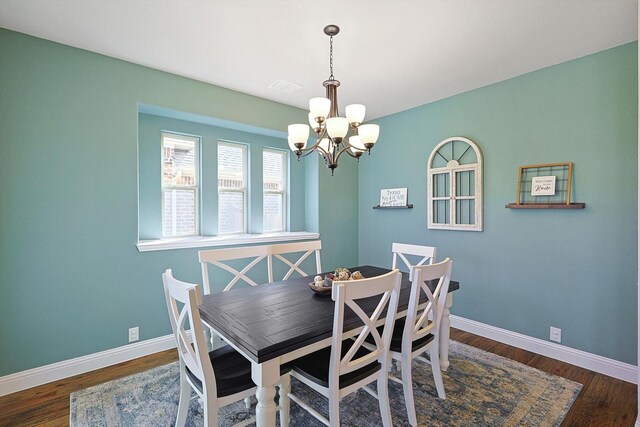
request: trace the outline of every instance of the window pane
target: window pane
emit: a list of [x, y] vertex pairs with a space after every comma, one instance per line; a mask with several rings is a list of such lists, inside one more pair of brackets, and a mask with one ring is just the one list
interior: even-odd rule
[[281, 231], [285, 230], [286, 225], [285, 214], [286, 209], [285, 205], [286, 195], [286, 155], [284, 152], [272, 150], [263, 150], [263, 231], [268, 232]]
[[196, 144], [197, 140], [194, 138], [174, 136], [163, 134], [162, 140], [163, 148], [163, 186], [196, 186]]
[[465, 199], [461, 200], [456, 200], [456, 213], [455, 211], [456, 219], [456, 224], [471, 225], [475, 223], [475, 200], [471, 199]]
[[222, 142], [218, 142], [218, 234], [233, 233], [242, 233], [246, 232], [246, 196], [245, 192], [247, 187], [247, 150], [246, 145]]
[[219, 233], [240, 233], [244, 232], [244, 192], [219, 192], [219, 202], [218, 229]]
[[433, 203], [433, 223], [438, 224], [449, 224], [449, 200], [434, 200]]
[[263, 189], [267, 191], [282, 191], [284, 188], [284, 154], [277, 152], [264, 150], [263, 155]]
[[474, 196], [475, 188], [475, 171], [463, 171], [455, 173], [456, 183], [456, 196]]
[[164, 199], [164, 211], [163, 234], [165, 236], [195, 235], [197, 233], [196, 228], [196, 190], [191, 190], [169, 189], [163, 191]]
[[278, 193], [265, 193], [264, 196], [263, 210], [264, 214], [264, 219], [263, 227], [265, 232], [282, 231], [284, 229], [283, 200], [283, 195]]
[[449, 173], [440, 173], [433, 175], [433, 187], [432, 191], [433, 197], [449, 197]]
[[244, 146], [237, 144], [218, 144], [218, 188], [238, 189], [247, 187], [245, 181], [246, 160], [246, 150]]
[[162, 143], [162, 185], [163, 201], [162, 212], [163, 216], [162, 233], [166, 237], [190, 235], [198, 235], [197, 213], [198, 209], [197, 191], [198, 181], [198, 138], [168, 133], [162, 133], [161, 139]]

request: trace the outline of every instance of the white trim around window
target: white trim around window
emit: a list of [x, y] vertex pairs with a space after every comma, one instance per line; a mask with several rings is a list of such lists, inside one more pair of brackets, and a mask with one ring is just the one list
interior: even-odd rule
[[289, 241], [308, 240], [314, 240], [320, 237], [319, 233], [302, 231], [300, 232], [287, 232], [252, 234], [231, 234], [219, 236], [205, 236], [201, 237], [195, 236], [180, 238], [149, 240], [138, 241], [137, 246], [139, 252], [146, 252], [177, 249], [198, 248], [265, 243], [273, 243]]

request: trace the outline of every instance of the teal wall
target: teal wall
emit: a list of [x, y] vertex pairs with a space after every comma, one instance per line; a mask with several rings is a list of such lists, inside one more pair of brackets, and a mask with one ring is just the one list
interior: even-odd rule
[[[0, 376], [125, 345], [128, 327], [139, 326], [141, 341], [171, 333], [160, 278], [165, 268], [173, 268], [178, 279], [201, 282], [196, 249], [175, 250], [139, 253], [136, 247], [138, 236], [137, 152], [139, 104], [151, 105], [211, 118], [249, 128], [269, 129], [282, 132], [290, 122], [307, 122], [306, 113], [302, 110], [66, 46], [0, 29], [0, 225]], [[322, 260], [326, 269], [343, 260], [357, 260], [357, 179], [356, 172], [345, 167], [350, 181], [345, 187], [332, 180], [337, 201], [349, 200], [346, 225], [335, 228], [330, 222], [338, 212], [312, 214], [317, 220], [315, 227], [332, 253]], [[335, 208], [325, 192], [314, 196], [320, 209]], [[315, 181], [325, 181], [329, 170], [317, 167]]]
[[[304, 159], [304, 229], [321, 232], [323, 266], [325, 270], [362, 263], [389, 265], [391, 241], [435, 244], [440, 255], [454, 258], [454, 276], [463, 284], [455, 299], [454, 314], [540, 338], [547, 338], [549, 324], [563, 328], [563, 344], [635, 364], [637, 251], [636, 206], [637, 54], [634, 43], [380, 119], [381, 137], [373, 152], [358, 164], [345, 158], [333, 177], [315, 154]], [[139, 326], [142, 341], [170, 333], [159, 277], [170, 266], [181, 280], [201, 281], [196, 249], [139, 253], [135, 247], [138, 236], [137, 152], [139, 104], [152, 105], [236, 124], [240, 127], [283, 131], [290, 122], [306, 122], [306, 112], [291, 107], [6, 30], [0, 29], [0, 292], [0, 376], [125, 345], [128, 327]], [[485, 154], [485, 232], [478, 233], [426, 230], [426, 160], [432, 148], [442, 139], [456, 134], [476, 140]], [[503, 205], [514, 200], [517, 166], [556, 161], [575, 162], [575, 200], [588, 203], [584, 211], [510, 211]], [[381, 188], [408, 187], [413, 210], [373, 211]]]
[[[353, 159], [345, 155], [340, 160], [339, 167], [335, 169], [335, 175], [331, 176], [330, 172], [321, 158], [315, 154], [309, 157], [315, 157], [319, 168], [317, 189], [318, 193], [317, 199], [319, 216], [318, 220], [322, 241], [322, 264], [324, 270], [333, 270], [338, 267], [358, 266], [358, 172], [359, 164]], [[366, 163], [367, 158], [360, 163]]]
[[[637, 43], [631, 43], [379, 119], [382, 135], [371, 156], [359, 165], [359, 262], [391, 266], [391, 245], [393, 241], [437, 246], [439, 259], [449, 256], [454, 260], [453, 277], [462, 284], [454, 299], [453, 314], [537, 338], [548, 340], [550, 325], [562, 328], [562, 345], [636, 365], [637, 319]], [[452, 136], [468, 137], [479, 145], [484, 155], [484, 232], [428, 230], [426, 204], [427, 158], [438, 142]], [[569, 161], [574, 163], [574, 201], [586, 202], [585, 210], [505, 210], [505, 204], [515, 201], [518, 166]], [[412, 210], [371, 210], [378, 201], [380, 188], [407, 187]]]

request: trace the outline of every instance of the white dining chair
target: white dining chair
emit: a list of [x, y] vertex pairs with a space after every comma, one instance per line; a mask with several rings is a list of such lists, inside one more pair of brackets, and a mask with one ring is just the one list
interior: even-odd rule
[[[213, 265], [231, 274], [231, 279], [224, 286], [223, 291], [227, 291], [231, 289], [241, 281], [252, 286], [256, 286], [260, 283], [257, 282], [248, 275], [250, 271], [260, 264], [260, 262], [270, 257], [270, 245], [261, 245], [259, 246], [245, 246], [241, 247], [207, 250], [202, 250], [198, 252], [199, 261], [201, 265], [201, 269], [205, 294], [211, 293], [211, 284], [209, 273], [209, 266]], [[237, 267], [230, 265], [232, 260], [234, 265], [242, 264], [244, 267]], [[269, 280], [267, 275], [264, 280]], [[218, 276], [223, 277], [223, 273]]]
[[[449, 287], [452, 265], [452, 261], [448, 258], [439, 263], [412, 267], [412, 281], [410, 298], [406, 318], [396, 320], [390, 342], [390, 353], [392, 358], [400, 362], [402, 379], [400, 380], [390, 375], [389, 379], [402, 383], [409, 422], [413, 426], [417, 425], [412, 379], [412, 359], [417, 359], [430, 364], [438, 395], [442, 400], [446, 398], [439, 358], [440, 326]], [[436, 280], [437, 284], [433, 292], [425, 282]], [[423, 294], [428, 298], [426, 304], [420, 304], [420, 299]], [[428, 351], [429, 359], [421, 356]]]
[[[321, 247], [321, 241], [319, 240], [301, 242], [271, 245], [269, 249], [270, 255], [268, 260], [269, 282], [271, 282], [289, 279], [293, 273], [297, 273], [301, 276], [308, 276], [312, 274], [320, 274], [322, 270], [320, 253]], [[305, 272], [302, 268], [303, 263], [311, 254], [315, 254], [315, 272], [311, 273]], [[284, 264], [288, 270], [281, 279], [274, 280], [275, 273], [274, 266], [274, 261]], [[290, 255], [296, 254], [289, 259], [284, 255]]]
[[[290, 398], [324, 424], [336, 427], [340, 425], [339, 414], [339, 403], [342, 398], [360, 388], [365, 388], [369, 393], [378, 398], [383, 427], [391, 427], [392, 423], [389, 402], [387, 373], [390, 361], [388, 349], [400, 292], [401, 275], [397, 269], [384, 275], [355, 281], [333, 282], [332, 297], [335, 302], [332, 345], [291, 362], [291, 375], [314, 390], [329, 399], [329, 420], [298, 397], [290, 393]], [[349, 308], [363, 325], [357, 335], [343, 333], [344, 315]], [[365, 348], [363, 344], [367, 336], [372, 336], [375, 345], [370, 349]], [[381, 331], [375, 326], [386, 308], [386, 318]], [[377, 381], [377, 394], [364, 386], [375, 380]], [[370, 304], [369, 308], [374, 309], [371, 314], [367, 314], [360, 305], [364, 302]], [[378, 297], [374, 305], [369, 298]]]
[[[187, 420], [188, 410], [193, 389], [196, 395], [192, 398], [200, 398], [203, 405], [205, 427], [213, 427], [218, 425], [218, 409], [240, 400], [249, 398], [255, 394], [256, 388], [251, 376], [251, 363], [229, 345], [208, 352], [201, 318], [197, 307], [202, 301], [199, 285], [182, 282], [174, 278], [169, 268], [162, 276], [168, 312], [179, 356], [180, 372], [180, 394], [176, 426], [184, 426]], [[280, 387], [279, 405], [281, 425], [287, 427], [289, 420], [289, 378], [285, 369]], [[234, 425], [237, 427], [244, 426], [256, 421], [254, 417]]]
[[404, 270], [398, 266], [398, 259], [400, 259], [404, 264], [406, 271], [411, 272], [411, 267], [419, 265], [430, 264], [434, 263], [436, 258], [436, 248], [431, 246], [397, 243], [392, 243], [392, 269], [399, 268], [397, 269]]
[[[270, 273], [262, 274], [263, 280], [254, 279], [249, 276], [253, 269], [265, 264], [268, 271], [270, 263], [270, 245], [259, 245], [207, 250], [202, 250], [197, 253], [200, 263], [204, 290], [205, 295], [211, 293], [214, 278], [223, 285], [223, 291], [229, 291], [237, 285], [242, 283], [254, 286], [267, 281]], [[205, 333], [207, 340], [210, 344], [210, 348], [214, 349], [223, 345], [223, 340], [214, 331], [207, 329]], [[252, 277], [259, 277], [261, 273], [257, 271]], [[245, 404], [249, 407], [248, 399]]]

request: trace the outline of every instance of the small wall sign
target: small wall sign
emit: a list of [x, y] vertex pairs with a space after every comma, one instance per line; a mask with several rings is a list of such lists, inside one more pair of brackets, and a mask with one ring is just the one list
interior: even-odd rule
[[407, 206], [407, 188], [395, 188], [393, 189], [382, 189], [380, 193], [380, 207], [391, 206]]
[[554, 195], [555, 193], [556, 176], [538, 176], [532, 177], [531, 188], [531, 196], [547, 196]]

